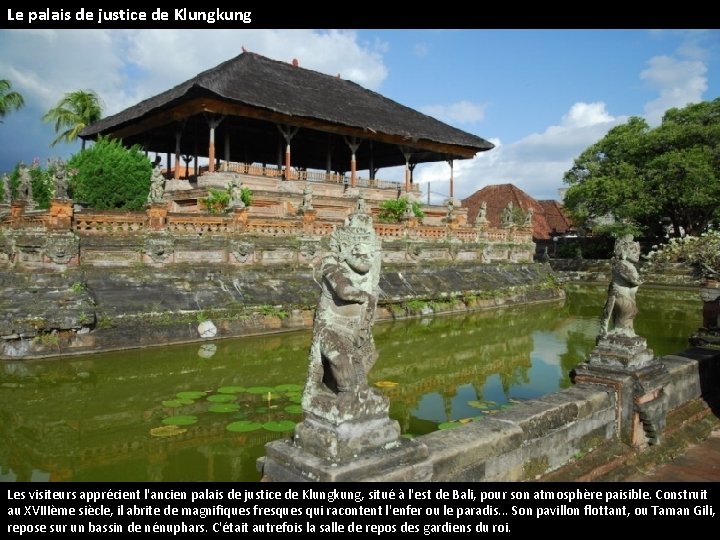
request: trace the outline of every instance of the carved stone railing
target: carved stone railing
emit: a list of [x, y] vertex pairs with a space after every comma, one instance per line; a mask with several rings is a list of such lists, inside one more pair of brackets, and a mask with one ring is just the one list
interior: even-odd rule
[[216, 233], [220, 234], [232, 232], [233, 230], [232, 220], [224, 216], [176, 214], [168, 214], [165, 226], [165, 230], [176, 233]]
[[145, 213], [127, 212], [120, 213], [110, 212], [78, 212], [73, 215], [72, 224], [72, 229], [77, 232], [83, 234], [133, 233], [134, 232], [141, 232], [147, 229], [148, 225], [147, 221], [148, 217]]

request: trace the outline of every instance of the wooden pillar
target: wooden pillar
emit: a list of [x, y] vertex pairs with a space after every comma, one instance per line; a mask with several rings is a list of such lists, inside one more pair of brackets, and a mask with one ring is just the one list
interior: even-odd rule
[[298, 126], [292, 127], [287, 125], [283, 126], [277, 125], [277, 127], [284, 139], [286, 144], [285, 155], [285, 161], [284, 180], [291, 180], [291, 143], [292, 139], [296, 134], [299, 128]]
[[218, 117], [211, 115], [208, 119], [209, 128], [209, 132], [208, 165], [208, 172], [214, 172], [216, 163], [215, 148], [215, 130], [222, 121], [224, 117], [222, 116]]
[[453, 200], [454, 194], [454, 160], [452, 159], [447, 160], [447, 161], [450, 167], [450, 171], [449, 194], [449, 198]]
[[401, 146], [400, 149], [405, 159], [405, 191], [407, 194], [410, 190], [410, 167], [409, 163], [412, 156], [411, 150], [405, 147]]
[[331, 144], [329, 136], [328, 137], [328, 141], [326, 157], [326, 175], [330, 175], [332, 171], [332, 144]]
[[229, 121], [225, 123], [225, 128], [224, 151], [224, 159], [227, 165], [230, 161], [230, 132]]
[[179, 129], [175, 131], [175, 167], [173, 177], [176, 180], [180, 178], [180, 171], [179, 166], [181, 162], [180, 149], [180, 144], [182, 133], [183, 132]]
[[372, 141], [369, 141], [369, 179], [374, 181], [375, 177], [374, 159], [373, 152], [373, 145]]
[[358, 142], [357, 138], [353, 136], [349, 138], [347, 137], [344, 138], [346, 143], [351, 151], [351, 158], [350, 169], [351, 173], [350, 186], [354, 188], [357, 184], [356, 167], [356, 153], [362, 141]]
[[166, 170], [169, 174], [169, 172], [171, 169], [171, 156], [170, 152], [167, 152], [166, 155]]

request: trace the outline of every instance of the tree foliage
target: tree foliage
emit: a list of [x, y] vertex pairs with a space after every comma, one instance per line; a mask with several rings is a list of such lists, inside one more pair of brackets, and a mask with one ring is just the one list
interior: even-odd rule
[[117, 140], [101, 138], [93, 146], [74, 155], [68, 160], [69, 184], [73, 198], [95, 209], [115, 209], [136, 210], [144, 208], [149, 193], [152, 168], [152, 164], [137, 145], [127, 149]]
[[[49, 162], [47, 168], [43, 169], [40, 165], [39, 160], [35, 158], [28, 170], [31, 182], [33, 198], [38, 208], [44, 209], [49, 208], [51, 199], [53, 194], [54, 182], [55, 165]], [[21, 182], [20, 175], [21, 163], [18, 163], [8, 177], [10, 184], [10, 190], [13, 200], [17, 199]]]
[[[52, 147], [61, 142], [72, 143], [79, 137], [79, 133], [87, 126], [101, 119], [104, 105], [98, 95], [93, 90], [80, 90], [67, 93], [58, 101], [55, 107], [49, 110], [42, 118], [44, 122], [53, 122], [55, 131], [58, 135], [51, 143]], [[83, 140], [81, 149], [85, 149], [85, 141]]]
[[576, 159], [572, 168], [565, 173], [564, 180], [569, 186], [564, 203], [575, 219], [583, 223], [609, 214], [619, 221], [637, 225], [647, 234], [661, 235], [663, 221], [671, 225], [677, 236], [682, 229], [688, 234], [700, 234], [713, 220], [720, 219], [720, 98], [711, 101], [693, 104], [681, 109], [674, 108], [666, 112], [660, 126], [652, 128], [641, 118], [633, 117], [625, 124], [613, 128], [599, 141], [588, 148]]
[[3, 78], [0, 82], [0, 119], [5, 117], [10, 111], [21, 109], [24, 105], [24, 99], [22, 95], [16, 91], [12, 91], [12, 85], [10, 81]]

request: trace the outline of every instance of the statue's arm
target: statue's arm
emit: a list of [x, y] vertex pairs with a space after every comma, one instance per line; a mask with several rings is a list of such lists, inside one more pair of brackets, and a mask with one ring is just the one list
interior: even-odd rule
[[617, 267], [618, 274], [627, 282], [632, 286], [639, 286], [642, 282], [642, 281], [636, 267], [633, 264], [626, 261], [624, 261]]
[[331, 265], [326, 268], [324, 276], [329, 285], [337, 297], [345, 302], [362, 303], [368, 300], [369, 296], [366, 292], [353, 286], [352, 282], [338, 265]]

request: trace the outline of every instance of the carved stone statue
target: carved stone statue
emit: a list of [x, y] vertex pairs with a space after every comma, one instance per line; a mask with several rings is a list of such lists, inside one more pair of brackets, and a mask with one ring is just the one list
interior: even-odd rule
[[389, 403], [387, 398], [368, 384], [368, 374], [377, 357], [372, 331], [379, 291], [381, 256], [380, 242], [375, 233], [371, 216], [363, 211], [364, 204], [358, 203], [359, 210], [350, 215], [343, 226], [335, 230], [330, 236], [330, 253], [323, 261], [321, 268], [321, 293], [315, 314], [307, 380], [302, 401], [306, 420], [296, 426], [296, 444], [313, 454], [335, 459], [347, 459], [359, 454], [397, 441], [400, 434], [398, 423], [388, 418]]
[[19, 166], [19, 176], [18, 199], [26, 201], [26, 208], [31, 209], [35, 207], [35, 203], [33, 195], [32, 180], [30, 174], [29, 169], [22, 161]]
[[9, 205], [12, 201], [12, 195], [11, 188], [10, 184], [11, 180], [8, 174], [4, 173], [0, 181], [2, 181], [2, 195], [3, 197], [2, 202]]
[[454, 202], [452, 198], [449, 198], [447, 202], [447, 209], [446, 220], [447, 222], [451, 222], [455, 220], [454, 211]]
[[379, 252], [371, 218], [368, 214], [354, 213], [348, 219], [346, 225], [332, 233], [330, 241], [331, 254], [322, 262], [322, 291], [316, 313], [310, 363], [310, 372], [306, 393], [329, 392], [340, 398], [356, 394], [360, 390], [367, 390], [367, 375], [375, 360], [376, 354], [371, 330], [373, 325], [377, 300], [379, 277]]
[[[634, 241], [632, 235], [626, 235], [616, 240], [612, 262], [612, 276], [608, 291], [608, 297], [603, 312], [600, 337], [604, 337], [608, 335], [619, 335], [629, 337], [635, 337], [634, 324], [634, 319], [638, 312], [636, 304], [636, 293], [639, 286], [642, 282], [636, 266], [640, 257], [640, 248], [639, 243]], [[608, 329], [612, 324], [612, 329]]]
[[513, 204], [510, 200], [507, 205], [503, 210], [501, 214], [501, 225], [504, 227], [511, 227], [513, 223]]
[[302, 200], [299, 210], [303, 212], [313, 209], [312, 201], [313, 189], [308, 182], [303, 189]]
[[245, 204], [242, 198], [243, 188], [244, 187], [242, 183], [239, 178], [235, 178], [229, 183], [230, 201], [228, 205], [228, 209], [245, 208]]
[[68, 195], [67, 191], [68, 187], [66, 169], [66, 164], [62, 159], [58, 159], [55, 163], [54, 186], [54, 198], [59, 199], [67, 199]]
[[476, 225], [486, 224], [488, 220], [487, 219], [487, 201], [482, 201], [475, 221]]
[[163, 199], [165, 187], [165, 179], [162, 173], [158, 159], [156, 162], [152, 170], [151, 183], [147, 202], [150, 203], [161, 202]]
[[527, 212], [525, 216], [524, 224], [522, 224], [526, 227], [531, 227], [532, 225], [533, 216], [534, 212], [532, 207], [530, 207]]

